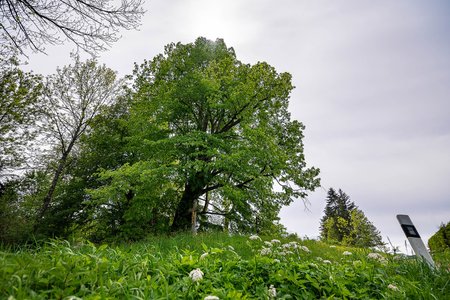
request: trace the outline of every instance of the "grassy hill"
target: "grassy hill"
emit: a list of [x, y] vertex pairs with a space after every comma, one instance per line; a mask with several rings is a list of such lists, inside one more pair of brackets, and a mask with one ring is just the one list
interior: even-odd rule
[[97, 245], [84, 241], [80, 242], [54, 241], [27, 249], [5, 249], [0, 252], [0, 299], [205, 299], [209, 300], [216, 299], [450, 299], [450, 288], [449, 255], [439, 257], [439, 267], [432, 269], [422, 262], [406, 257], [374, 252], [368, 249], [359, 249], [328, 245], [314, 240], [301, 240], [294, 238], [274, 238], [251, 236], [230, 236], [223, 234], [201, 234], [194, 237], [189, 235], [179, 235], [171, 237], [151, 237], [142, 242], [116, 245]]

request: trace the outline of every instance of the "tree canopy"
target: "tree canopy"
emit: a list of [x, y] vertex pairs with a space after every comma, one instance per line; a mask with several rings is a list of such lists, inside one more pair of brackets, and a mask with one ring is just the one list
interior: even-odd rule
[[303, 124], [291, 119], [288, 111], [289, 95], [293, 88], [290, 73], [279, 73], [267, 63], [261, 62], [254, 65], [244, 64], [237, 60], [234, 50], [227, 47], [223, 40], [211, 41], [201, 37], [192, 44], [168, 44], [164, 53], [136, 67], [132, 78], [133, 84], [129, 92], [130, 102], [129, 114], [124, 120], [128, 134], [127, 155], [133, 156], [133, 160], [113, 170], [104, 170], [100, 176], [107, 184], [91, 192], [94, 198], [103, 203], [102, 208], [127, 203], [131, 214], [136, 218], [148, 222], [161, 216], [171, 220], [171, 230], [187, 230], [192, 226], [197, 214], [207, 223], [227, 224], [227, 229], [254, 230], [268, 226], [276, 219], [281, 206], [290, 204], [294, 199], [304, 199], [308, 192], [319, 186], [318, 169], [306, 166], [303, 150]]
[[[57, 69], [57, 74], [48, 76], [44, 82], [40, 76], [22, 72], [15, 66], [3, 72], [0, 93], [4, 107], [18, 106], [16, 110], [2, 112], [1, 141], [7, 149], [15, 149], [12, 137], [39, 125], [46, 158], [42, 167], [36, 167], [17, 180], [7, 180], [0, 190], [0, 206], [4, 209], [0, 232], [2, 241], [24, 240], [31, 236], [66, 236], [77, 233], [95, 240], [117, 237], [138, 239], [152, 232], [217, 229], [236, 232], [281, 232], [278, 215], [281, 207], [304, 198], [320, 184], [319, 169], [306, 165], [303, 143], [303, 123], [291, 119], [288, 107], [292, 86], [290, 74], [277, 71], [267, 63], [246, 64], [239, 61], [234, 51], [220, 39], [212, 41], [199, 37], [194, 43], [173, 43], [166, 46], [164, 53], [135, 66], [134, 72], [124, 81], [117, 80], [113, 71], [92, 59], [82, 62], [75, 56], [74, 64]], [[40, 120], [33, 119], [35, 108], [39, 108]]]

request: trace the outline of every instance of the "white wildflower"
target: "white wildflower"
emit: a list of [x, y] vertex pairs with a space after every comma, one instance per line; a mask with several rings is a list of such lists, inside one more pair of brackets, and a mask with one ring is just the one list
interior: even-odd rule
[[300, 249], [308, 253], [310, 253], [311, 252], [308, 247], [304, 246], [300, 246]]
[[337, 248], [335, 247], [337, 246], [333, 245], [328, 246], [331, 248]]
[[286, 256], [287, 255], [291, 255], [295, 253], [291, 251], [290, 251], [285, 251]]
[[286, 252], [282, 251], [278, 253], [280, 256], [285, 256], [286, 254]]
[[275, 298], [277, 296], [277, 292], [275, 287], [272, 285], [270, 285], [268, 292], [269, 297], [271, 298]]
[[200, 260], [202, 260], [206, 258], [209, 254], [206, 252], [207, 253], [203, 253], [200, 257]]
[[272, 239], [271, 242], [273, 244], [280, 244], [281, 243], [280, 240], [276, 239]]
[[189, 277], [193, 280], [192, 281], [196, 282], [202, 279], [204, 274], [199, 268], [193, 270], [189, 273]]
[[206, 300], [220, 300], [220, 298], [216, 296], [212, 296], [211, 295], [207, 296], [203, 299]]
[[261, 240], [261, 238], [257, 235], [252, 235], [248, 238], [251, 240]]
[[280, 260], [278, 259], [274, 259], [273, 262], [276, 263], [280, 263]]
[[394, 291], [399, 291], [399, 288], [396, 286], [392, 284], [390, 284], [389, 283], [388, 288]]
[[271, 249], [269, 248], [262, 248], [260, 251], [260, 255], [264, 256], [272, 254], [271, 253]]
[[[232, 251], [235, 251], [234, 247], [230, 245], [228, 245], [228, 249]], [[214, 297], [215, 297], [215, 296], [214, 295]]]
[[283, 244], [282, 247], [283, 249], [288, 250], [294, 250], [298, 248], [298, 244], [295, 242], [291, 242], [289, 243]]
[[379, 259], [383, 257], [378, 253], [369, 253], [367, 256], [368, 258], [373, 259], [379, 260]]
[[371, 259], [372, 259], [376, 260], [383, 264], [387, 264], [387, 259], [380, 254], [378, 253], [369, 253], [367, 257]]
[[352, 253], [348, 251], [344, 251], [342, 254], [345, 256], [351, 256], [352, 254]]
[[316, 264], [312, 263], [310, 263], [309, 266], [313, 268], [318, 269], [318, 266]]
[[264, 241], [264, 244], [269, 247], [272, 247], [273, 246], [272, 243], [268, 241]]
[[293, 241], [289, 243], [290, 247], [293, 249], [297, 249], [298, 245], [298, 243], [294, 241]]
[[329, 260], [323, 260], [323, 263], [326, 264], [331, 264], [331, 261]]
[[316, 257], [316, 261], [317, 260], [321, 262], [323, 262], [323, 258], [319, 257]]

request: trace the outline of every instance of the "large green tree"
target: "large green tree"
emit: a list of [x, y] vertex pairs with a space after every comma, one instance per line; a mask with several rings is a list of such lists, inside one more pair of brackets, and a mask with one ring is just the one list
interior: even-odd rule
[[125, 164], [113, 170], [105, 170], [100, 177], [107, 183], [103, 187], [92, 192], [96, 199], [103, 200], [103, 206], [120, 202], [132, 207], [128, 219], [139, 219], [150, 224], [156, 215], [170, 218], [172, 231], [191, 229], [198, 215], [210, 217], [214, 216], [222, 223], [240, 230], [255, 230], [276, 221], [280, 208], [296, 199], [304, 199], [308, 192], [319, 186], [318, 169], [306, 166], [303, 150], [303, 126], [298, 120], [291, 120], [288, 108], [290, 92], [293, 88], [290, 74], [277, 72], [273, 67], [263, 61], [252, 65], [242, 63], [237, 59], [233, 49], [227, 47], [223, 40], [210, 41], [199, 37], [193, 44], [170, 44], [165, 48], [165, 52], [135, 68], [132, 88], [130, 92], [131, 102], [129, 115], [125, 121], [128, 132], [128, 154], [132, 154], [136, 161]]

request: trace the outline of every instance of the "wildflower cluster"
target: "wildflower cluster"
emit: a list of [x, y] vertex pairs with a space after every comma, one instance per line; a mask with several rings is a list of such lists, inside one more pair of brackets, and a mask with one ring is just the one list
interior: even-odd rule
[[270, 298], [275, 298], [277, 296], [277, 292], [275, 287], [272, 285], [271, 284], [268, 290], [268, 293]]
[[370, 253], [366, 256], [370, 259], [375, 260], [383, 264], [387, 264], [388, 262], [386, 258], [380, 254], [378, 253]]
[[193, 280], [192, 281], [196, 282], [201, 280], [203, 277], [204, 273], [198, 268], [193, 270], [189, 273], [189, 277]]
[[389, 283], [388, 288], [394, 291], [400, 291], [398, 287], [392, 284], [390, 284]]
[[252, 235], [248, 238], [251, 240], [255, 240], [253, 241], [257, 240], [261, 241], [261, 238], [257, 235]]
[[294, 258], [299, 259], [301, 253], [310, 254], [311, 250], [305, 245], [300, 245], [297, 241], [293, 241], [284, 243], [277, 239], [273, 239], [264, 241], [257, 235], [253, 235], [249, 237], [249, 241], [256, 242], [256, 244], [252, 244], [252, 247], [260, 247], [255, 249], [260, 256], [268, 256], [273, 258], [275, 262], [280, 262], [280, 260], [285, 260], [291, 257]]

